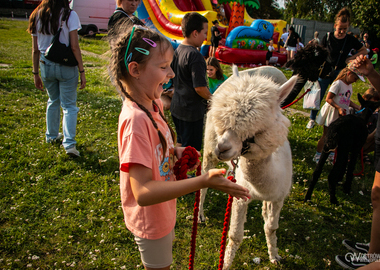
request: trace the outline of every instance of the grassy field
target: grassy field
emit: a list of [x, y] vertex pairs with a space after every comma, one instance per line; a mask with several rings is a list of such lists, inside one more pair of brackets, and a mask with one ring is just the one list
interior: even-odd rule
[[[108, 43], [100, 38], [81, 38], [80, 43], [83, 54], [87, 79], [87, 88], [78, 91], [78, 106], [77, 147], [81, 154], [80, 158], [70, 159], [60, 145], [45, 144], [44, 137], [47, 94], [36, 89], [33, 83], [31, 59], [31, 36], [26, 32], [27, 22], [0, 19], [0, 35], [2, 40], [0, 50], [0, 243], [0, 269], [143, 269], [133, 237], [125, 227], [120, 203], [117, 143], [117, 124], [121, 103], [106, 75]], [[280, 226], [277, 232], [279, 252], [283, 259], [279, 265], [269, 263], [263, 227], [260, 202], [253, 202], [248, 211], [244, 240], [233, 265], [232, 269], [342, 269], [334, 262], [335, 255], [348, 253], [340, 242], [346, 238], [364, 242], [369, 242], [372, 213], [370, 194], [374, 173], [372, 166], [366, 165], [364, 175], [355, 179], [351, 195], [345, 195], [339, 187], [337, 193], [340, 206], [330, 205], [327, 189], [327, 173], [331, 166], [326, 166], [325, 171], [317, 185], [311, 203], [302, 203], [305, 193], [306, 181], [310, 179], [315, 165], [312, 161], [317, 141], [321, 135], [321, 126], [310, 130], [304, 129], [309, 118], [300, 113], [290, 113], [287, 109], [286, 113], [292, 122], [289, 137], [293, 153], [294, 185], [281, 213]], [[198, 227], [195, 269], [216, 269], [218, 264], [220, 239], [222, 232], [227, 195], [210, 190], [206, 199], [207, 222]], [[178, 213], [174, 246], [174, 261], [172, 269], [187, 269], [192, 222], [188, 217], [193, 213], [194, 193], [178, 199]], [[364, 93], [369, 85], [358, 81], [354, 86], [354, 93]], [[302, 102], [291, 107], [302, 111]], [[262, 258], [259, 265], [252, 262], [255, 257]], [[290, 71], [283, 70], [287, 77], [291, 76]], [[230, 73], [230, 67], [223, 66], [226, 72]]]

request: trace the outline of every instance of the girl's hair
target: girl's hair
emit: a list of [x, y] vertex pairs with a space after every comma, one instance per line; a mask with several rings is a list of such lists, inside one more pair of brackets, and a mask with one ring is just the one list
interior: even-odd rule
[[216, 77], [218, 80], [222, 80], [224, 78], [223, 73], [223, 71], [218, 60], [214, 57], [210, 57], [206, 60], [206, 64], [210, 66], [212, 66], [216, 68]]
[[[159, 129], [157, 124], [153, 118], [152, 114], [143, 106], [134, 100], [124, 87], [123, 83], [128, 84], [131, 78], [130, 74], [126, 67], [125, 58], [126, 53], [129, 54], [133, 52], [129, 62], [137, 62], [143, 69], [151, 57], [151, 54], [140, 53], [140, 50], [150, 51], [152, 47], [149, 42], [144, 41], [147, 39], [157, 44], [157, 47], [160, 51], [162, 55], [169, 49], [173, 49], [171, 43], [163, 36], [154, 31], [147, 29], [135, 28], [131, 41], [130, 42], [130, 37], [133, 27], [129, 27], [125, 35], [121, 36], [115, 45], [111, 49], [111, 54], [112, 53], [110, 61], [109, 68], [113, 84], [117, 87], [126, 98], [137, 104], [140, 109], [144, 111], [152, 122], [154, 127], [157, 129], [160, 141], [163, 148], [163, 160], [167, 149], [167, 143], [165, 137]], [[169, 128], [174, 142], [176, 141], [176, 136], [174, 131], [168, 123], [167, 119], [157, 105], [155, 101], [152, 101], [154, 105], [158, 108], [160, 116], [167, 124]], [[126, 51], [129, 41], [130, 43], [128, 51], [127, 53]], [[139, 51], [134, 49], [139, 47]], [[133, 89], [129, 90], [133, 92]]]
[[373, 88], [368, 88], [370, 89], [366, 90], [362, 97], [364, 98], [362, 99], [369, 100], [374, 99], [375, 101], [379, 101], [380, 99], [380, 95], [378, 91], [377, 91]]
[[342, 80], [347, 76], [349, 72], [353, 72], [354, 74], [356, 74], [352, 71], [347, 67], [343, 69], [342, 69], [334, 81], [341, 80]]
[[32, 34], [36, 34], [37, 32], [36, 26], [37, 22], [37, 14], [40, 21], [42, 25], [41, 29], [38, 29], [42, 34], [49, 35], [49, 34], [54, 35], [58, 31], [59, 25], [59, 21], [62, 9], [63, 9], [62, 21], [66, 21], [66, 24], [71, 11], [69, 5], [69, 0], [43, 0], [38, 6], [32, 13], [29, 20], [28, 32]]
[[345, 7], [341, 9], [335, 17], [335, 23], [339, 22], [344, 23], [348, 22], [350, 25], [350, 17], [351, 19], [350, 10], [346, 7]]

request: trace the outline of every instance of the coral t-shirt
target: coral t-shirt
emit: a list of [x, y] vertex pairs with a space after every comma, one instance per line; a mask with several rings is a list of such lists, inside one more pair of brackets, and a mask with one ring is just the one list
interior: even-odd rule
[[[161, 117], [157, 108], [151, 113], [160, 130], [165, 137], [168, 145], [164, 160], [162, 162], [163, 150], [159, 138], [158, 133], [152, 122], [144, 111], [139, 108], [135, 103], [126, 99], [119, 117], [118, 138], [118, 142], [120, 166], [120, 183], [121, 199], [125, 222], [128, 229], [135, 235], [139, 237], [152, 240], [162, 238], [171, 232], [175, 225], [176, 219], [176, 199], [144, 207], [138, 205], [132, 192], [129, 175], [129, 167], [135, 164], [140, 164], [152, 170], [152, 180], [159, 181], [175, 181], [175, 177], [172, 169], [174, 166], [174, 146], [170, 131], [167, 124]], [[163, 110], [162, 101], [155, 100], [162, 112]]]

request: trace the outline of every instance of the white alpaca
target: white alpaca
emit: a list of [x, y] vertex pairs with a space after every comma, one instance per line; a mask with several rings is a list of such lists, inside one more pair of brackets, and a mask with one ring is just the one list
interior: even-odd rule
[[[212, 98], [210, 110], [207, 115], [204, 144], [203, 167], [204, 173], [216, 166], [219, 161], [227, 162], [239, 157], [238, 167], [236, 171], [236, 177], [237, 183], [249, 189], [251, 198], [248, 202], [234, 199], [232, 207], [231, 223], [229, 233], [229, 240], [225, 255], [224, 269], [228, 270], [243, 239], [246, 216], [248, 205], [253, 200], [263, 200], [262, 213], [265, 223], [264, 227], [270, 260], [274, 263], [282, 258], [278, 255], [276, 231], [283, 202], [290, 191], [292, 182], [292, 163], [291, 150], [287, 138], [290, 122], [282, 113], [280, 106], [281, 102], [293, 88], [297, 78], [293, 77], [288, 81], [281, 71], [273, 67], [263, 67], [244, 71], [239, 74], [235, 66], [233, 76], [220, 86]], [[199, 216], [199, 220], [204, 222], [203, 204], [207, 189], [202, 190]]]

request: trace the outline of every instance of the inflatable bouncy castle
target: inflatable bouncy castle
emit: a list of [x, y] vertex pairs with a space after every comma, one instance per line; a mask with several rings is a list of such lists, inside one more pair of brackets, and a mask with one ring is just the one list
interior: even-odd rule
[[[272, 38], [277, 44], [279, 36], [279, 32], [274, 32], [274, 25], [268, 21], [262, 20], [255, 20], [249, 27], [245, 26], [239, 26], [233, 29], [228, 35], [226, 39], [225, 46], [219, 46], [215, 54], [216, 58], [225, 63], [243, 64], [256, 65], [265, 64], [266, 60], [266, 54], [268, 50], [269, 42]], [[285, 53], [279, 53], [274, 51], [269, 63], [282, 65], [286, 63], [287, 57]]]
[[[265, 64], [265, 57], [270, 39], [273, 39], [275, 45], [279, 41], [280, 31], [286, 26], [286, 22], [281, 20], [255, 20], [251, 18], [245, 10], [244, 5], [238, 4], [239, 1], [228, 3], [230, 1], [214, 0], [143, 0], [137, 10], [137, 15], [147, 26], [160, 32], [170, 40], [175, 49], [181, 43], [183, 39], [181, 27], [181, 22], [184, 15], [189, 12], [198, 12], [207, 18], [209, 22], [209, 27], [208, 36], [201, 49], [202, 54], [207, 58], [210, 44], [212, 20], [219, 20], [219, 30], [226, 37], [220, 43], [215, 55], [219, 61], [228, 64], [234, 63], [240, 65], [256, 65]], [[281, 53], [273, 52], [273, 61], [283, 66], [286, 61], [286, 55]], [[249, 2], [252, 7], [259, 8], [259, 4], [258, 0], [245, 1], [247, 5]]]

